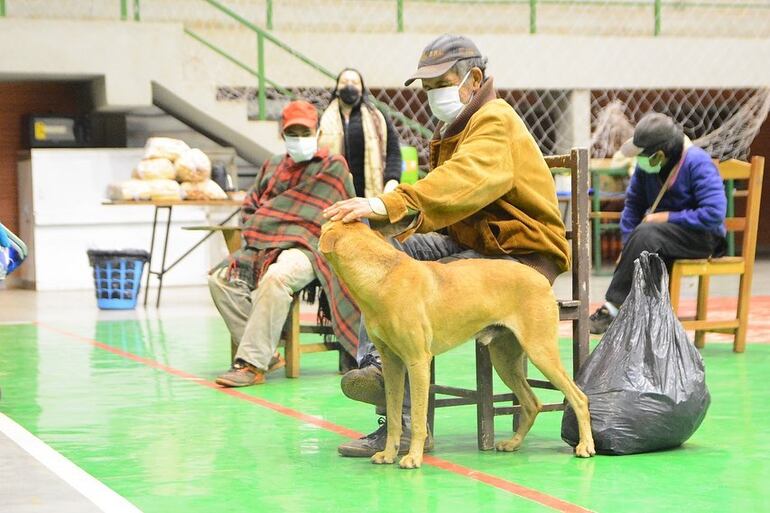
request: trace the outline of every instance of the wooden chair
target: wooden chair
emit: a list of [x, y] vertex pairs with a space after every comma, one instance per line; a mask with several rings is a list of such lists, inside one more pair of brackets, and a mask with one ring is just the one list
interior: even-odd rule
[[[733, 351], [739, 353], [745, 350], [746, 337], [756, 245], [764, 166], [764, 157], [754, 156], [750, 163], [736, 160], [729, 160], [718, 164], [718, 168], [723, 180], [746, 182], [746, 208], [744, 217], [728, 216], [725, 222], [728, 232], [743, 232], [741, 256], [729, 256], [716, 258], [676, 260], [673, 265], [670, 278], [670, 292], [673, 311], [678, 312], [682, 276], [698, 276], [698, 285], [696, 314], [694, 319], [683, 319], [682, 324], [686, 330], [695, 330], [695, 345], [700, 348], [704, 347], [706, 332], [729, 333], [734, 335]], [[716, 275], [740, 275], [740, 280], [736, 318], [728, 320], [707, 320], [707, 307], [710, 277]]]
[[[285, 372], [286, 377], [297, 378], [300, 374], [300, 359], [302, 354], [336, 350], [339, 351], [339, 370], [342, 371], [352, 364], [348, 361], [353, 357], [348, 357], [347, 353], [338, 342], [334, 340], [335, 336], [332, 327], [318, 324], [304, 324], [300, 322], [300, 298], [302, 291], [294, 293], [289, 315], [283, 328], [279, 345], [284, 345], [284, 356], [286, 361]], [[300, 343], [301, 334], [313, 334], [323, 336], [325, 342], [311, 343]], [[238, 345], [236, 341], [231, 338], [231, 352], [230, 361], [234, 360]]]
[[[318, 324], [300, 324], [300, 298], [301, 292], [297, 292], [293, 296], [291, 308], [281, 338], [284, 348], [286, 362], [285, 375], [290, 378], [297, 378], [300, 374], [300, 358], [303, 354], [335, 350], [339, 351], [339, 370], [342, 371], [345, 367], [346, 352], [339, 343], [334, 340], [335, 336], [332, 327]], [[324, 342], [301, 344], [300, 339], [300, 334], [316, 334], [324, 337]]]
[[[302, 354], [335, 350], [339, 351], [339, 367], [341, 371], [348, 365], [346, 352], [338, 342], [334, 341], [334, 334], [331, 326], [325, 326], [314, 324], [300, 324], [300, 292], [294, 293], [291, 308], [282, 333], [281, 342], [284, 346], [286, 363], [285, 370], [285, 375], [290, 378], [300, 377], [300, 358]], [[188, 230], [216, 231], [221, 232], [229, 252], [233, 252], [241, 247], [241, 228], [237, 226], [204, 226], [186, 227]], [[300, 334], [316, 334], [324, 337], [324, 342], [318, 343], [300, 344]], [[231, 362], [235, 357], [237, 350], [237, 342], [231, 339]], [[314, 282], [309, 286], [314, 286]]]
[[[565, 168], [570, 171], [572, 195], [571, 229], [566, 234], [571, 241], [572, 257], [572, 298], [558, 300], [560, 319], [573, 321], [573, 376], [577, 372], [589, 354], [589, 288], [590, 254], [589, 235], [590, 231], [588, 189], [589, 177], [587, 149], [573, 149], [570, 154], [544, 158], [550, 168]], [[428, 418], [431, 429], [435, 426], [434, 419], [436, 408], [476, 404], [477, 416], [477, 441], [480, 450], [491, 450], [494, 446], [494, 417], [500, 415], [514, 415], [514, 424], [520, 408], [514, 395], [510, 393], [496, 395], [493, 391], [493, 368], [488, 348], [476, 341], [476, 389], [465, 389], [435, 384], [435, 358], [431, 365], [431, 383], [429, 395]], [[556, 389], [549, 381], [527, 379], [532, 388]], [[564, 402], [543, 404], [542, 411], [563, 411]], [[513, 402], [512, 406], [495, 407], [497, 402]], [[451, 396], [451, 398], [435, 398], [438, 394]]]

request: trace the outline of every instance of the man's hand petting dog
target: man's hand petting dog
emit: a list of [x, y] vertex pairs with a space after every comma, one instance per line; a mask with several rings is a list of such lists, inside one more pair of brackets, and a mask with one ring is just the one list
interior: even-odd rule
[[350, 223], [364, 218], [374, 220], [386, 220], [387, 216], [378, 214], [374, 212], [368, 199], [356, 197], [338, 202], [326, 208], [323, 212], [324, 217], [331, 221], [341, 221], [344, 223]]

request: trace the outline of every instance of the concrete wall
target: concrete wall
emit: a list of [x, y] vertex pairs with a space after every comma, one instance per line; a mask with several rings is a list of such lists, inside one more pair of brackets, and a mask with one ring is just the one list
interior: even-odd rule
[[17, 80], [91, 80], [94, 104], [99, 111], [127, 111], [156, 104], [213, 139], [236, 148], [243, 157], [257, 163], [281, 148], [274, 123], [248, 122], [245, 107], [216, 101], [217, 79], [231, 84], [249, 82], [248, 76], [185, 34], [180, 23], [127, 23], [103, 21], [36, 20], [6, 18], [0, 20], [0, 47], [15, 49], [6, 52], [0, 62], [0, 81]]
[[[86, 253], [88, 249], [149, 249], [152, 230], [153, 206], [104, 206], [107, 184], [129, 179], [132, 169], [144, 154], [143, 149], [36, 149], [18, 164], [19, 184], [20, 237], [29, 245], [29, 257], [14, 276], [25, 285], [41, 290], [93, 289], [93, 280]], [[237, 207], [206, 207], [182, 205], [174, 208], [170, 228], [166, 267], [202, 237], [201, 232], [183, 230], [184, 226], [218, 224]], [[226, 256], [224, 241], [217, 234], [188, 256], [163, 279], [166, 285], [201, 285], [206, 283], [207, 271]], [[158, 216], [158, 230], [153, 257], [153, 270], [160, 267], [167, 210], [161, 210]], [[151, 287], [157, 282], [150, 279]]]

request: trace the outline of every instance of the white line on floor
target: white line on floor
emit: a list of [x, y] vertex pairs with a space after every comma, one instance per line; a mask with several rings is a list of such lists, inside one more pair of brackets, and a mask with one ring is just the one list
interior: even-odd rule
[[0, 413], [0, 431], [38, 461], [105, 512], [110, 513], [142, 513], [137, 507], [76, 465], [4, 414]]

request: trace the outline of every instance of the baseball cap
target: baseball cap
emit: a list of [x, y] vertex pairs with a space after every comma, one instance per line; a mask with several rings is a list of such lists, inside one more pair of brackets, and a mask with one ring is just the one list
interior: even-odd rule
[[457, 61], [482, 56], [475, 44], [469, 38], [462, 36], [445, 34], [435, 39], [425, 47], [420, 57], [417, 69], [411, 77], [404, 82], [405, 86], [409, 86], [414, 80], [434, 78], [441, 76], [452, 68]]
[[627, 157], [633, 157], [643, 153], [647, 155], [654, 153], [662, 148], [673, 139], [682, 136], [682, 129], [678, 126], [672, 118], [660, 113], [649, 113], [644, 116], [635, 127], [633, 138], [625, 142], [620, 148], [620, 152]]
[[318, 114], [315, 107], [307, 101], [301, 100], [296, 100], [288, 103], [284, 108], [282, 112], [281, 126], [284, 130], [287, 126], [300, 125], [305, 126], [313, 130], [317, 129], [318, 119]]

